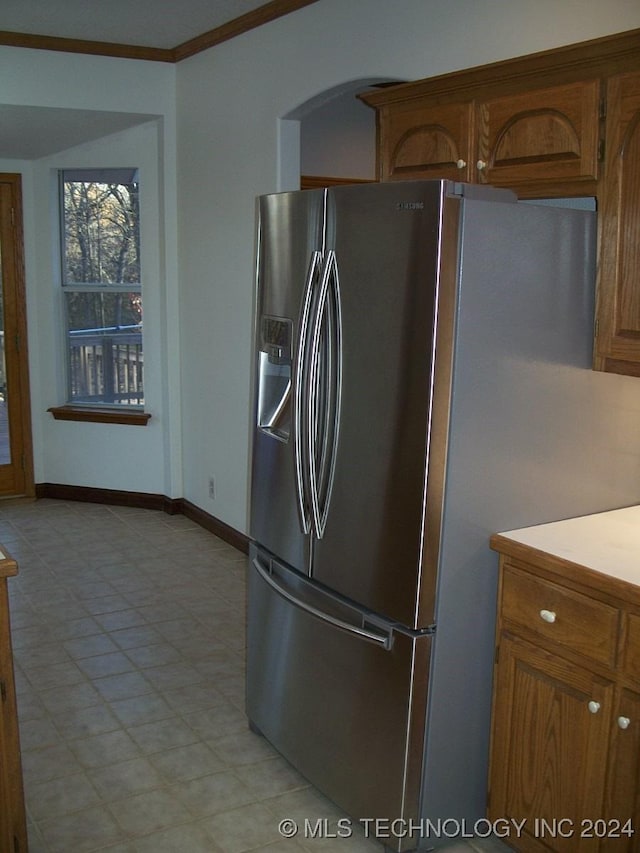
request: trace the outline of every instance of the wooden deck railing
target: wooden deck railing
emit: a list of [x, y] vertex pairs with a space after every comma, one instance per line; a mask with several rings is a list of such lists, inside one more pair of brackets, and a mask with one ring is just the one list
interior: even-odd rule
[[100, 329], [73, 331], [69, 333], [70, 357], [71, 403], [127, 404], [141, 407], [144, 403], [142, 334], [140, 326], [126, 328], [116, 327]]

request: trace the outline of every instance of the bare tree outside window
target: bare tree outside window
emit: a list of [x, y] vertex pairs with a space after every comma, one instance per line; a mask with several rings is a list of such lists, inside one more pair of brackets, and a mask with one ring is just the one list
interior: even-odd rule
[[65, 304], [68, 370], [68, 403], [142, 407], [144, 403], [143, 378], [142, 311], [140, 260], [140, 221], [139, 184], [136, 169], [98, 169], [94, 170], [68, 170], [61, 173], [62, 241], [62, 278]]

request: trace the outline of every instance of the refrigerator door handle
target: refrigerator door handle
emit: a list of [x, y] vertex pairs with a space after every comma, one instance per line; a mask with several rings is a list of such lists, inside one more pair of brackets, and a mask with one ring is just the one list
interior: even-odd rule
[[298, 598], [279, 584], [272, 574], [270, 569], [263, 564], [258, 557], [254, 557], [252, 562], [254, 567], [260, 576], [270, 587], [275, 592], [291, 604], [312, 616], [330, 624], [334, 627], [347, 633], [355, 635], [361, 639], [378, 645], [387, 651], [391, 650], [394, 638], [392, 629], [378, 632], [346, 621], [329, 614]]
[[305, 462], [303, 435], [306, 431], [305, 423], [308, 419], [309, 379], [305, 367], [307, 360], [308, 340], [315, 282], [318, 276], [322, 260], [322, 252], [314, 251], [311, 255], [306, 280], [301, 311], [295, 361], [293, 409], [293, 444], [295, 463], [295, 481], [297, 501], [301, 527], [304, 534], [308, 534], [311, 529], [311, 517], [306, 470], [309, 466]]
[[309, 418], [307, 425], [307, 435], [311, 505], [314, 531], [319, 540], [323, 537], [328, 514], [335, 469], [340, 418], [342, 387], [342, 328], [341, 305], [338, 271], [335, 252], [331, 250], [327, 254], [322, 273], [312, 331]]

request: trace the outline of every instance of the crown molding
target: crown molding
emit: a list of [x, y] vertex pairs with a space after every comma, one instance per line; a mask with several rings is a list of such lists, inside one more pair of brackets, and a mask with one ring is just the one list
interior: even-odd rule
[[75, 39], [20, 33], [5, 31], [0, 31], [0, 45], [54, 51], [135, 59], [150, 61], [175, 62], [173, 49], [165, 49], [86, 40]]
[[174, 61], [178, 62], [182, 60], [265, 24], [271, 21], [316, 2], [318, 0], [271, 0], [252, 11], [232, 20], [227, 23], [188, 41], [173, 49]]
[[317, 0], [271, 0], [256, 9], [170, 49], [77, 39], [48, 36], [7, 31], [0, 31], [0, 45], [55, 51], [174, 63], [178, 62], [299, 9], [317, 2]]

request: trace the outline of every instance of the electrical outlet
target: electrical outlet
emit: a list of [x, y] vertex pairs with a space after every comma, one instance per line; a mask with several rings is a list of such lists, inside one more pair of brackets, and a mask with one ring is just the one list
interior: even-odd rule
[[208, 484], [208, 490], [209, 498], [211, 499], [215, 499], [215, 483], [214, 478], [212, 475], [209, 479]]

